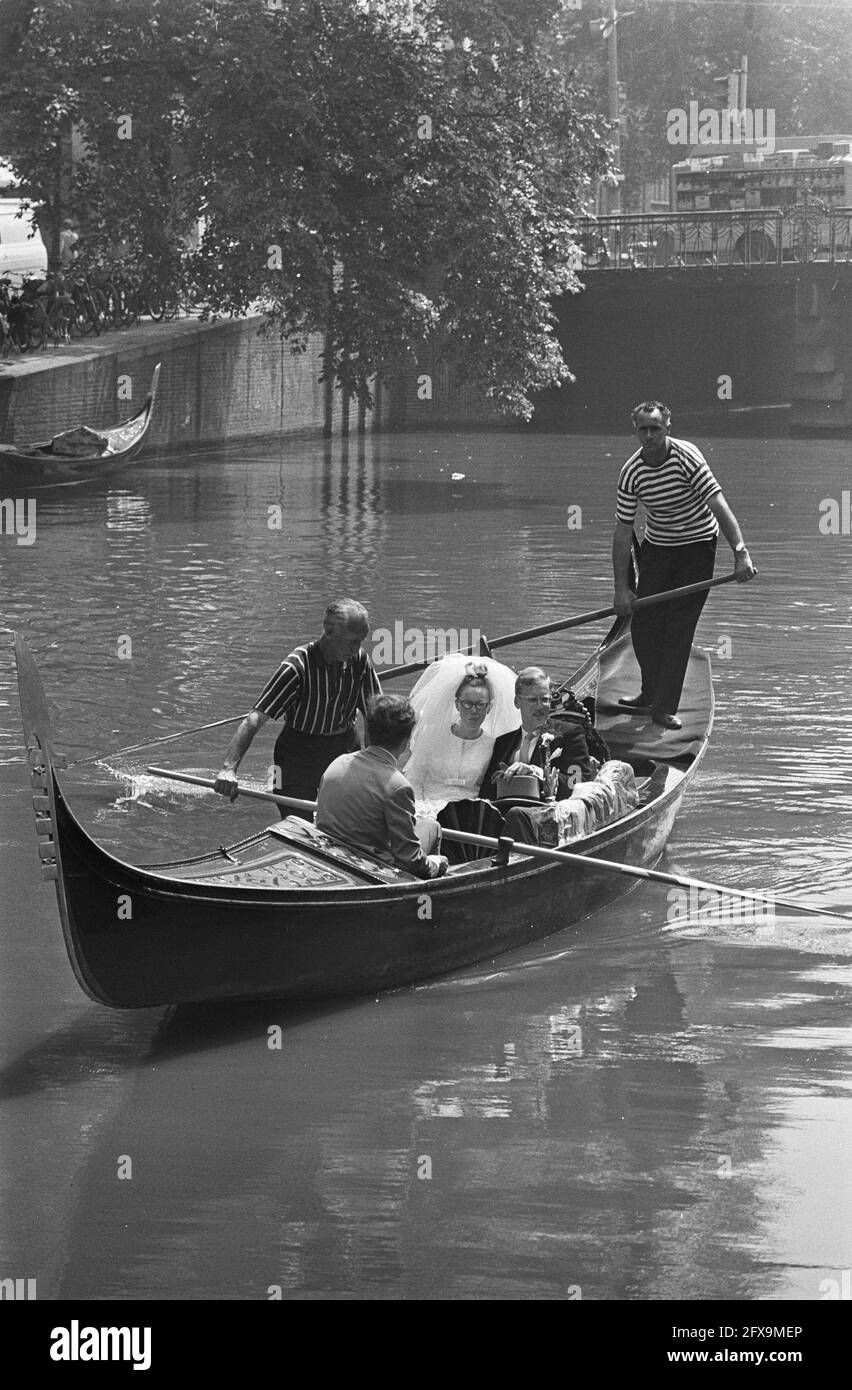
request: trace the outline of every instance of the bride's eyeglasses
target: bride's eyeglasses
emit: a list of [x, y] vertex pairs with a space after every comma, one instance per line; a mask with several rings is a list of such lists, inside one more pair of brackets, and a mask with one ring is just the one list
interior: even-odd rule
[[480, 702], [475, 702], [460, 700], [456, 702], [459, 708], [469, 713], [486, 712], [490, 709], [490, 701]]

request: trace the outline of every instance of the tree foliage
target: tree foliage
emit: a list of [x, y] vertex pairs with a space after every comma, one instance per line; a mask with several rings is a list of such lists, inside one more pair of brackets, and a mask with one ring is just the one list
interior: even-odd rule
[[15, 129], [10, 156], [48, 240], [54, 245], [62, 213], [74, 213], [83, 225], [88, 249], [96, 255], [124, 245], [136, 255], [161, 255], [178, 246], [194, 217], [192, 185], [177, 177], [186, 104], [204, 46], [203, 7], [193, 0], [34, 0], [25, 39], [0, 85], [4, 110], [14, 115]]
[[436, 5], [415, 25], [401, 26], [390, 16], [346, 4], [305, 3], [270, 13], [262, 27], [239, 0], [218, 5], [218, 53], [205, 67], [196, 97], [206, 119], [193, 121], [192, 165], [210, 172], [203, 201], [207, 227], [198, 267], [205, 291], [220, 307], [242, 311], [256, 299], [271, 304], [273, 320], [298, 342], [311, 328], [328, 327], [333, 345], [331, 368], [344, 387], [363, 395], [372, 374], [410, 354], [439, 321], [446, 325], [449, 350], [462, 371], [506, 411], [529, 416], [531, 391], [568, 377], [553, 330], [550, 297], [577, 285], [569, 263], [571, 219], [605, 161], [600, 131], [581, 97], [539, 60], [533, 34], [552, 7], [542, 2]]
[[[847, 0], [828, 1], [822, 8], [796, 4], [758, 4], [751, 0], [721, 4], [687, 0], [635, 0], [618, 25], [619, 76], [627, 90], [621, 143], [625, 203], [636, 197], [642, 180], [662, 177], [685, 152], [667, 143], [667, 112], [677, 108], [687, 110], [690, 101], [719, 109], [726, 104], [725, 89], [714, 81], [739, 67], [741, 55], [748, 56], [748, 106], [774, 110], [776, 136], [852, 133], [852, 28]], [[589, 30], [589, 6], [580, 11], [565, 11], [556, 17], [550, 31], [551, 51], [567, 69], [573, 68], [596, 94], [598, 110], [607, 111], [607, 44]]]
[[[529, 417], [533, 392], [569, 378], [554, 332], [552, 299], [578, 287], [572, 265], [572, 227], [607, 168], [606, 45], [589, 27], [590, 8], [567, 10], [561, 0], [330, 0], [12, 0], [16, 55], [0, 75], [8, 152], [54, 248], [62, 211], [75, 212], [89, 253], [126, 254], [170, 277], [181, 261], [216, 314], [268, 306], [271, 322], [299, 351], [312, 331], [328, 333], [327, 370], [346, 391], [365, 397], [369, 379], [411, 357], [438, 322], [458, 370], [507, 412]], [[627, 127], [623, 142], [628, 195], [643, 178], [660, 176], [681, 153], [666, 142], [667, 111], [692, 101], [720, 105], [714, 79], [750, 55], [749, 104], [775, 107], [778, 134], [852, 126], [848, 80], [852, 38], [833, 11], [665, 0], [634, 0], [635, 11], [619, 21], [621, 74], [627, 85]], [[200, 216], [206, 229], [200, 250], [189, 256], [186, 239]]]
[[326, 368], [347, 391], [365, 395], [370, 377], [411, 355], [440, 320], [459, 368], [506, 411], [530, 415], [530, 392], [568, 377], [554, 333], [550, 298], [577, 285], [570, 263], [571, 222], [605, 163], [602, 133], [583, 92], [544, 59], [535, 41], [559, 0], [435, 0], [406, 23], [394, 3], [365, 5], [355, 0], [255, 0], [34, 0], [30, 26], [2, 95], [15, 112], [18, 135], [11, 154], [41, 218], [55, 228], [60, 210], [56, 167], [72, 128], [83, 145], [67, 189], [89, 249], [120, 246], [153, 260], [175, 255], [195, 215], [204, 217], [205, 235], [191, 272], [214, 312], [243, 312], [262, 302], [272, 321], [299, 348], [312, 330], [327, 330], [333, 348]]

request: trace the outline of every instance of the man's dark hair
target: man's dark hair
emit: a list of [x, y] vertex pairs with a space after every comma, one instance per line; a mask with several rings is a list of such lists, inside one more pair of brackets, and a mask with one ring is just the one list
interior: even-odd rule
[[635, 428], [639, 413], [651, 413], [656, 410], [660, 412], [664, 426], [668, 428], [671, 422], [671, 412], [669, 407], [660, 401], [654, 400], [641, 403], [633, 408], [631, 415], [631, 420]]
[[366, 720], [370, 743], [383, 747], [390, 747], [401, 743], [411, 732], [416, 724], [417, 716], [411, 704], [406, 698], [396, 695], [379, 695], [371, 698], [368, 702]]

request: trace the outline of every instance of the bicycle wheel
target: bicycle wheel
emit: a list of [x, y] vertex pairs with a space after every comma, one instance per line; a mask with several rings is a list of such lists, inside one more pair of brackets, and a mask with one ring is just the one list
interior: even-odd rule
[[33, 318], [26, 326], [26, 341], [21, 350], [36, 350], [44, 346], [45, 338], [45, 321]]
[[169, 291], [164, 296], [164, 316], [167, 321], [172, 321], [180, 316], [181, 308], [181, 302], [180, 297], [175, 291]]
[[74, 313], [74, 320], [76, 329], [80, 336], [87, 336], [100, 330], [96, 320], [96, 315], [89, 294], [79, 289], [73, 293]]
[[89, 294], [91, 302], [95, 327], [95, 333], [99, 335], [104, 330], [109, 328], [110, 324], [106, 294], [100, 289], [90, 289]]
[[112, 280], [108, 280], [104, 283], [102, 292], [104, 297], [104, 326], [114, 328], [122, 326], [124, 319], [124, 313], [121, 288]]
[[122, 313], [121, 322], [123, 326], [130, 327], [138, 322], [141, 314], [144, 310], [141, 292], [136, 286], [126, 283], [122, 285], [121, 295]]
[[144, 293], [145, 312], [150, 316], [152, 320], [159, 322], [164, 318], [165, 312], [165, 301], [161, 290], [156, 286], [150, 286]]

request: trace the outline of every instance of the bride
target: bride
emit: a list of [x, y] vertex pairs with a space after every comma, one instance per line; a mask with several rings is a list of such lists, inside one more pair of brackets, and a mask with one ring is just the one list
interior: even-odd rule
[[419, 718], [412, 737], [410, 757], [402, 770], [414, 788], [419, 814], [433, 815], [447, 802], [476, 797], [497, 736], [516, 727], [520, 719], [514, 702], [515, 674], [509, 667], [490, 658], [476, 658], [456, 652], [433, 663], [420, 678], [408, 697]]

